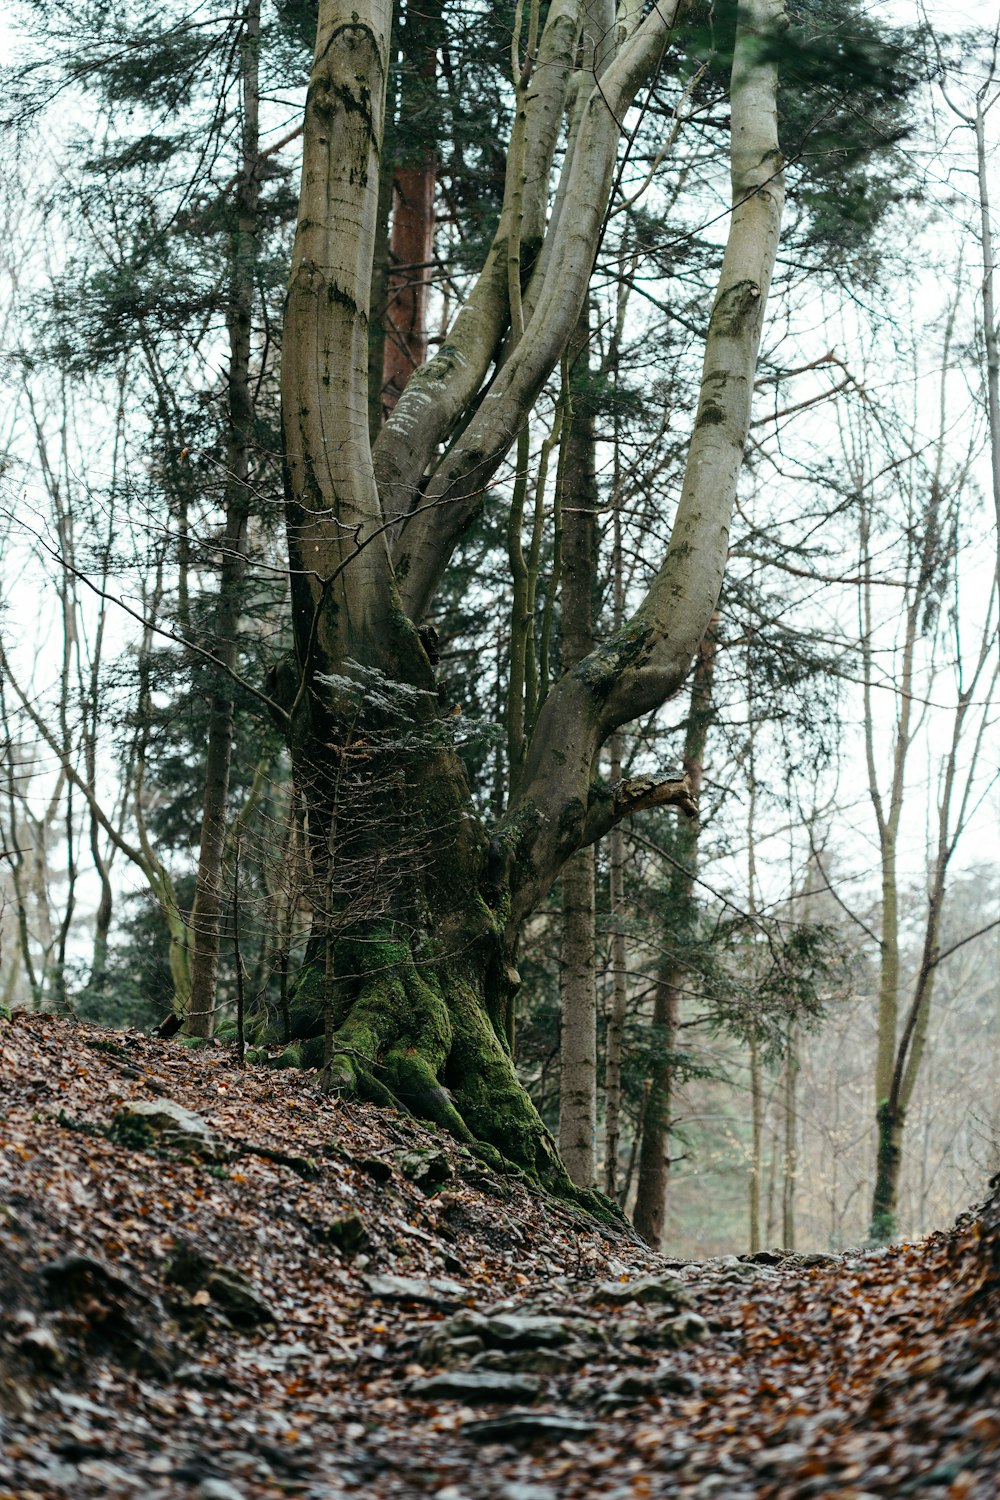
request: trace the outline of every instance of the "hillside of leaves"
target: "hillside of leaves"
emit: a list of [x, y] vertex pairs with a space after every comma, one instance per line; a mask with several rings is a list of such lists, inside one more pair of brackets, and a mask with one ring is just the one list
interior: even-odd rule
[[97, 1497], [216, 1500], [271, 1496], [539, 1500], [592, 1496], [857, 1500], [888, 1495], [993, 1500], [1000, 1489], [1000, 1197], [923, 1242], [833, 1256], [769, 1253], [696, 1262], [670, 1260], [482, 1165], [470, 1152], [405, 1116], [325, 1097], [314, 1074], [241, 1068], [225, 1047], [201, 1049], [18, 1012], [0, 1025], [0, 1498]]

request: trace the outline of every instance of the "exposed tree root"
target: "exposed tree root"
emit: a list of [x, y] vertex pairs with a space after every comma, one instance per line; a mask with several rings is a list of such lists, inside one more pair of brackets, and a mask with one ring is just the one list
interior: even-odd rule
[[325, 1087], [338, 1094], [402, 1109], [449, 1132], [495, 1170], [522, 1176], [562, 1199], [571, 1201], [602, 1221], [621, 1224], [623, 1216], [618, 1206], [597, 1193], [579, 1189], [567, 1175], [554, 1142], [517, 1075], [504, 1035], [491, 1021], [483, 1001], [481, 978], [471, 962], [419, 966], [405, 943], [384, 941], [351, 945], [351, 1000], [343, 1004], [327, 1062], [320, 964], [307, 968], [300, 977], [292, 1007], [294, 1041], [269, 1065], [324, 1068]]

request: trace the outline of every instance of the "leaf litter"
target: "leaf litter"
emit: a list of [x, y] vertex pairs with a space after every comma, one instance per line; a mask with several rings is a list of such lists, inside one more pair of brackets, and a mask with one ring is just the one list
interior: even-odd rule
[[1000, 1491], [1000, 1191], [944, 1232], [917, 1243], [832, 1256], [780, 1252], [684, 1263], [654, 1254], [624, 1228], [613, 1231], [481, 1163], [469, 1150], [405, 1115], [325, 1097], [314, 1073], [241, 1069], [228, 1048], [201, 1049], [19, 1012], [0, 1031], [0, 1500], [113, 1497], [245, 1500], [275, 1496], [466, 1500], [644, 1500], [664, 1496], [711, 1500], [849, 1500], [912, 1495], [919, 1500], [995, 1500]]

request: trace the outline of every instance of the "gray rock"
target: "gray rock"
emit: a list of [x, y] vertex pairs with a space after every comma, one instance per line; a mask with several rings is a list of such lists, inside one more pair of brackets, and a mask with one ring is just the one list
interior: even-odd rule
[[232, 1267], [220, 1265], [209, 1272], [205, 1282], [205, 1288], [213, 1299], [224, 1311], [231, 1322], [242, 1327], [255, 1327], [268, 1322], [277, 1322], [277, 1316], [274, 1310], [243, 1273]]
[[409, 1395], [425, 1400], [454, 1399], [477, 1402], [528, 1400], [538, 1395], [541, 1389], [541, 1382], [536, 1376], [505, 1372], [468, 1370], [445, 1372], [411, 1381], [406, 1389]]
[[412, 1278], [386, 1274], [375, 1276], [365, 1276], [364, 1280], [369, 1290], [375, 1297], [392, 1300], [429, 1303], [436, 1306], [444, 1304], [454, 1305], [465, 1301], [469, 1296], [468, 1289], [459, 1283], [446, 1278]]
[[18, 1346], [22, 1351], [40, 1370], [54, 1370], [60, 1368], [64, 1362], [63, 1352], [51, 1328], [41, 1324], [30, 1328], [18, 1338]]
[[229, 1154], [224, 1144], [199, 1115], [174, 1101], [166, 1100], [147, 1101], [137, 1100], [124, 1104], [115, 1114], [115, 1123], [120, 1132], [130, 1125], [140, 1131], [144, 1129], [159, 1137], [162, 1144], [186, 1152], [192, 1152], [208, 1160], [216, 1162], [226, 1160]]
[[97, 1258], [73, 1252], [41, 1267], [38, 1274], [44, 1285], [47, 1300], [56, 1306], [86, 1308], [95, 1300], [104, 1308], [100, 1321], [89, 1325], [89, 1333], [115, 1352], [117, 1358], [129, 1367], [162, 1376], [171, 1373], [176, 1362], [176, 1351], [164, 1341], [159, 1331], [166, 1322], [165, 1310], [159, 1298], [145, 1289], [140, 1283]]
[[632, 1318], [622, 1319], [615, 1329], [616, 1341], [619, 1345], [635, 1345], [646, 1348], [678, 1349], [704, 1340], [708, 1335], [708, 1325], [697, 1313], [685, 1312], [678, 1315], [648, 1319]]
[[348, 1259], [371, 1247], [371, 1240], [364, 1222], [358, 1213], [349, 1213], [342, 1217], [318, 1221], [313, 1227], [313, 1236], [322, 1243], [333, 1246]]
[[354, 1164], [359, 1170], [370, 1176], [379, 1183], [385, 1183], [391, 1180], [393, 1174], [393, 1170], [390, 1164], [378, 1158], [365, 1158], [357, 1160]]
[[439, 1363], [450, 1365], [469, 1361], [484, 1350], [483, 1340], [473, 1334], [438, 1341], [428, 1340], [421, 1347], [421, 1353], [429, 1362], [436, 1359]]
[[261, 1361], [265, 1368], [280, 1370], [295, 1364], [305, 1362], [312, 1362], [315, 1358], [315, 1353], [307, 1344], [300, 1342], [272, 1345], [265, 1360]]
[[690, 1395], [697, 1391], [699, 1383], [695, 1376], [667, 1365], [651, 1371], [628, 1371], [612, 1380], [598, 1402], [598, 1411], [607, 1411], [618, 1407], [637, 1403], [652, 1397], [668, 1394]]
[[76, 1464], [77, 1483], [80, 1475], [89, 1480], [96, 1481], [100, 1487], [98, 1493], [120, 1496], [130, 1492], [145, 1491], [147, 1487], [144, 1480], [109, 1461], [97, 1458], [86, 1458]]
[[138, 1283], [98, 1258], [75, 1252], [71, 1252], [41, 1267], [39, 1273], [49, 1292], [65, 1300], [76, 1301], [89, 1297], [96, 1292], [125, 1298], [146, 1305], [162, 1314], [158, 1301]]
[[587, 1361], [589, 1354], [583, 1347], [570, 1345], [560, 1349], [492, 1349], [479, 1354], [471, 1361], [470, 1368], [526, 1372], [537, 1374], [559, 1374], [572, 1372]]
[[651, 1396], [656, 1393], [656, 1383], [652, 1374], [632, 1371], [616, 1377], [609, 1385], [605, 1394], [609, 1397], [639, 1398]]
[[558, 1442], [567, 1439], [582, 1439], [593, 1435], [598, 1429], [598, 1423], [577, 1418], [569, 1414], [536, 1412], [516, 1410], [502, 1416], [465, 1422], [461, 1429], [462, 1435], [475, 1441], [490, 1442], [500, 1441], [517, 1442], [549, 1441]]
[[546, 1484], [525, 1483], [513, 1481], [502, 1484], [498, 1492], [498, 1500], [558, 1500], [557, 1492], [550, 1486]]
[[197, 1290], [207, 1292], [212, 1301], [236, 1327], [250, 1328], [278, 1320], [276, 1312], [245, 1274], [236, 1267], [214, 1260], [186, 1241], [178, 1241], [173, 1255], [167, 1266], [167, 1275], [172, 1282], [192, 1292]]
[[430, 1195], [453, 1177], [453, 1170], [450, 1159], [445, 1152], [436, 1148], [415, 1148], [396, 1155], [396, 1162], [402, 1175], [417, 1186], [426, 1194]]
[[690, 1371], [677, 1369], [669, 1364], [659, 1366], [654, 1373], [658, 1394], [694, 1395], [699, 1391], [701, 1383], [697, 1375]]
[[691, 1344], [704, 1341], [708, 1336], [708, 1326], [705, 1320], [696, 1313], [688, 1311], [676, 1317], [658, 1321], [652, 1328], [652, 1338], [648, 1340], [656, 1347], [671, 1348], [681, 1348]]
[[207, 1478], [201, 1481], [194, 1492], [194, 1500], [244, 1500], [243, 1492], [230, 1482], [222, 1479], [214, 1478]]
[[667, 1305], [677, 1308], [688, 1307], [691, 1302], [690, 1294], [682, 1282], [673, 1277], [662, 1276], [643, 1278], [628, 1282], [600, 1282], [589, 1297], [590, 1303], [620, 1306], [636, 1303], [643, 1305]]
[[803, 1445], [795, 1443], [785, 1443], [763, 1450], [754, 1456], [753, 1463], [760, 1473], [772, 1473], [780, 1476], [796, 1469], [807, 1456], [808, 1451]]
[[565, 1318], [501, 1310], [484, 1313], [472, 1310], [457, 1314], [439, 1326], [421, 1347], [421, 1357], [427, 1361], [450, 1361], [463, 1340], [475, 1337], [483, 1349], [511, 1356], [517, 1351], [548, 1351], [553, 1354], [560, 1349], [568, 1349], [572, 1340], [575, 1347], [565, 1360], [553, 1359], [547, 1362], [513, 1361], [501, 1365], [492, 1359], [478, 1358], [477, 1364], [498, 1368], [534, 1369], [549, 1372], [574, 1369], [587, 1358], [584, 1344], [598, 1345], [604, 1342], [603, 1334], [597, 1323], [579, 1317]]
[[466, 1314], [450, 1321], [454, 1324], [461, 1324], [463, 1332], [476, 1333], [487, 1345], [513, 1349], [556, 1348], [569, 1343], [572, 1337], [572, 1331], [565, 1321], [557, 1318], [510, 1312], [502, 1312], [494, 1315]]

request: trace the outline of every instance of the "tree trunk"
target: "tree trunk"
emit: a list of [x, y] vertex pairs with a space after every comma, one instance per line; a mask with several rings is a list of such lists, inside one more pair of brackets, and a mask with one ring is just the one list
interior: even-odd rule
[[[682, 992], [691, 985], [688, 968], [670, 950], [682, 949], [693, 940], [696, 915], [695, 878], [698, 850], [698, 823], [692, 819], [679, 822], [673, 846], [677, 862], [667, 871], [664, 914], [668, 949], [657, 975], [652, 1023], [657, 1055], [644, 1105], [639, 1156], [638, 1186], [633, 1221], [636, 1229], [655, 1249], [660, 1246], [664, 1227], [669, 1166], [669, 1141], [673, 1086], [674, 1058]], [[714, 615], [697, 654], [692, 683], [690, 710], [685, 733], [684, 769], [695, 804], [700, 799], [708, 732], [713, 712], [713, 684], [718, 616]]]
[[[622, 1078], [625, 1025], [628, 993], [626, 968], [627, 960], [624, 901], [624, 844], [621, 827], [616, 825], [611, 832], [609, 840], [609, 915], [611, 926], [611, 960], [612, 982], [605, 1046], [605, 1165], [604, 1190], [608, 1197], [617, 1198], [621, 1127]], [[620, 742], [617, 735], [612, 738], [610, 767], [612, 783], [617, 785], [621, 778]]]
[[662, 1241], [666, 1212], [668, 1179], [670, 1166], [669, 1150], [674, 1068], [673, 1062], [680, 1011], [680, 992], [667, 975], [658, 977], [655, 990], [652, 1023], [659, 1055], [652, 1071], [641, 1124], [637, 1192], [633, 1218], [634, 1227], [654, 1249], [659, 1249]]
[[[681, 685], [717, 600], [782, 201], [781, 166], [776, 144], [775, 73], [750, 33], [780, 22], [780, 6], [749, 0], [737, 40], [732, 89], [734, 211], [708, 338], [701, 404], [671, 544], [661, 571], [638, 614], [561, 678], [544, 702], [529, 742], [520, 793], [490, 840], [481, 826], [437, 700], [433, 671], [415, 627], [478, 500], [465, 487], [495, 473], [579, 319], [612, 181], [621, 116], [662, 53], [673, 11], [655, 9], [642, 20], [592, 92], [571, 165], [574, 186], [560, 222], [573, 254], [554, 260], [524, 334], [425, 487], [426, 500], [391, 557], [386, 535], [400, 490], [419, 483], [434, 455], [435, 438], [414, 475], [414, 455], [455, 421], [455, 391], [472, 369], [451, 346], [448, 369], [414, 377], [380, 435], [378, 483], [367, 423], [367, 328], [391, 14], [390, 0], [322, 0], [305, 120], [301, 196], [284, 329], [282, 392], [295, 666], [275, 683], [287, 723], [295, 781], [306, 808], [313, 920], [309, 954], [290, 1003], [294, 1032], [311, 1036], [311, 1058], [323, 1061], [323, 1019], [330, 1016], [329, 1085], [399, 1102], [551, 1187], [578, 1196], [542, 1123], [517, 1079], [504, 1032], [518, 930], [571, 856], [639, 807], [691, 801], [686, 782], [645, 777], [607, 789], [593, 783], [599, 749], [620, 725], [660, 702]], [[527, 108], [525, 160], [534, 160], [558, 128], [546, 113], [561, 75], [539, 68]], [[554, 0], [537, 50], [567, 14]], [[451, 504], [436, 506], [437, 490], [462, 476]], [[545, 180], [524, 177], [544, 202]]]
[[394, 408], [412, 372], [426, 361], [428, 344], [427, 299], [434, 246], [436, 162], [429, 160], [413, 165], [398, 165], [394, 178], [384, 356], [382, 400], [386, 411]]
[[795, 1250], [795, 1203], [797, 1172], [797, 1081], [799, 1065], [797, 1027], [791, 1023], [788, 1030], [784, 1083], [784, 1146], [782, 1170], [782, 1246], [788, 1250]]
[[980, 215], [980, 239], [983, 267], [983, 328], [987, 369], [987, 408], [990, 445], [992, 490], [996, 517], [998, 559], [997, 578], [1000, 586], [1000, 334], [998, 330], [994, 284], [996, 271], [989, 192], [989, 174], [985, 119], [986, 106], [983, 93], [979, 93], [976, 100], [975, 129]]
[[761, 1228], [761, 1193], [763, 1169], [763, 1095], [761, 1066], [758, 1043], [751, 1039], [750, 1049], [751, 1117], [751, 1162], [748, 1185], [749, 1203], [749, 1253], [754, 1254], [762, 1249]]
[[398, 69], [393, 66], [398, 62], [397, 21], [390, 36], [390, 64], [383, 145], [379, 168], [379, 186], [373, 252], [368, 330], [368, 405], [370, 442], [374, 444], [381, 430], [385, 415], [383, 395], [389, 292], [390, 227], [395, 171], [395, 146], [398, 86], [393, 90], [394, 79], [398, 79]]
[[254, 420], [250, 370], [259, 190], [259, 82], [260, 0], [248, 0], [241, 42], [242, 72], [242, 161], [237, 185], [227, 321], [229, 347], [227, 461], [225, 499], [226, 520], [214, 632], [220, 673], [211, 688], [199, 859], [190, 925], [192, 930], [191, 997], [185, 1030], [191, 1035], [208, 1037], [214, 1029], [223, 892], [227, 813], [233, 742], [234, 698], [230, 674], [236, 665], [239, 622], [242, 614], [251, 496], [248, 484]]
[[874, 1243], [883, 1243], [891, 1239], [896, 1231], [900, 1174], [902, 1162], [902, 1144], [905, 1115], [890, 1098], [880, 1102], [877, 1114], [877, 1127], [876, 1170], [872, 1201], [870, 1237]]
[[580, 1186], [593, 1187], [597, 1179], [596, 1142], [597, 1121], [596, 976], [595, 951], [595, 853], [592, 845], [575, 853], [564, 865], [561, 880], [561, 1021], [560, 1046], [559, 1151], [571, 1178]]
[[[4, 744], [5, 766], [5, 780], [4, 793], [8, 811], [7, 821], [2, 838], [13, 888], [21, 960], [29, 988], [31, 1008], [40, 1009], [42, 1002], [42, 989], [32, 958], [27, 906], [25, 834], [18, 810], [17, 790], [20, 779], [20, 764], [14, 753], [14, 742], [12, 736], [6, 736]], [[0, 718], [5, 725], [8, 721], [8, 713], [5, 697], [5, 681], [8, 675], [6, 659], [0, 659]]]
[[[593, 1187], [597, 1180], [597, 1002], [595, 945], [596, 867], [594, 845], [589, 845], [570, 857], [563, 868], [561, 880], [561, 1003], [559, 1148], [570, 1177], [580, 1186]], [[590, 359], [590, 308], [588, 299], [569, 350], [571, 390], [575, 384], [568, 430], [564, 434], [565, 452], [563, 474], [565, 492], [574, 496], [574, 507], [562, 520], [560, 664], [567, 672], [594, 649], [593, 612], [596, 563], [596, 514], [599, 501], [596, 476], [594, 411], [587, 387]]]
[[[415, 11], [408, 10], [400, 33], [402, 68], [398, 123], [395, 130], [397, 150], [393, 175], [391, 232], [389, 246], [381, 400], [385, 411], [392, 412], [413, 371], [426, 363], [428, 348], [427, 308], [434, 249], [437, 164], [435, 148], [428, 140], [427, 118], [434, 93], [437, 42], [441, 23], [441, 0], [432, 0]], [[416, 126], [418, 137], [415, 151], [408, 150], [408, 139]]]
[[[611, 943], [611, 999], [605, 1036], [605, 1192], [609, 1198], [617, 1198], [621, 1123], [622, 1071], [627, 1000], [624, 870], [624, 842], [620, 825], [615, 825], [609, 839], [608, 902]], [[624, 575], [622, 549], [622, 523], [619, 487], [615, 483], [612, 526], [613, 532], [612, 572], [613, 620], [615, 630], [620, 630], [624, 617]], [[621, 736], [615, 732], [610, 741], [609, 769], [612, 785], [618, 785], [622, 777]], [[618, 450], [616, 433], [616, 465]]]
[[92, 991], [99, 992], [105, 987], [110, 930], [113, 913], [113, 890], [106, 861], [103, 856], [100, 844], [100, 828], [92, 812], [89, 816], [89, 837], [91, 853], [101, 892], [95, 915], [94, 936], [89, 986]]
[[[970, 812], [973, 782], [982, 746], [986, 719], [982, 717], [963, 771], [964, 785], [959, 789], [959, 756], [968, 716], [994, 645], [992, 602], [980, 636], [978, 654], [971, 675], [959, 672], [950, 744], [942, 760], [936, 842], [929, 884], [920, 963], [903, 1026], [899, 1031], [900, 954], [898, 901], [897, 844], [904, 798], [907, 756], [915, 732], [911, 725], [916, 650], [922, 628], [945, 498], [943, 476], [946, 432], [945, 379], [955, 318], [954, 307], [949, 315], [941, 373], [941, 411], [934, 466], [920, 524], [912, 527], [910, 564], [914, 577], [905, 605], [903, 650], [897, 682], [898, 703], [891, 779], [887, 803], [879, 789], [872, 704], [872, 637], [871, 570], [867, 512], [862, 509], [861, 544], [863, 571], [863, 654], [866, 752], [870, 792], [879, 832], [883, 891], [878, 1049], [876, 1064], [876, 1170], [872, 1196], [870, 1238], [880, 1244], [895, 1233], [905, 1120], [921, 1066], [927, 1039], [939, 951], [940, 929], [949, 864]], [[979, 712], [986, 715], [998, 676], [995, 669]]]

